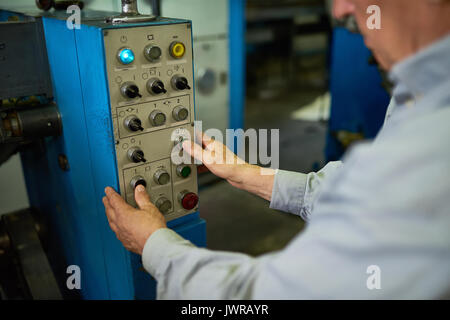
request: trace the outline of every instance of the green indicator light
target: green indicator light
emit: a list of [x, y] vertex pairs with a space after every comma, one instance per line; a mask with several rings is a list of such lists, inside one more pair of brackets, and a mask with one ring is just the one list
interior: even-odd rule
[[191, 173], [191, 168], [189, 166], [185, 166], [181, 171], [181, 174], [183, 178], [184, 178], [188, 177]]

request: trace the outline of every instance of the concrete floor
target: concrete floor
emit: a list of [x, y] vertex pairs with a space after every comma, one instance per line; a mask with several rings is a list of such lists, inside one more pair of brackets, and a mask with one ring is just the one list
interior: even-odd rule
[[[209, 249], [230, 251], [246, 253], [254, 256], [281, 249], [297, 234], [303, 229], [304, 223], [300, 217], [269, 209], [269, 202], [246, 192], [234, 188], [224, 180], [200, 189], [200, 214], [207, 222], [207, 240]], [[304, 172], [320, 169], [324, 164], [324, 150], [327, 124], [323, 122], [315, 122], [292, 120], [290, 114], [304, 105], [312, 101], [324, 91], [310, 90], [287, 95], [280, 98], [268, 100], [248, 99], [246, 106], [246, 128], [253, 128], [280, 129], [280, 169]]]

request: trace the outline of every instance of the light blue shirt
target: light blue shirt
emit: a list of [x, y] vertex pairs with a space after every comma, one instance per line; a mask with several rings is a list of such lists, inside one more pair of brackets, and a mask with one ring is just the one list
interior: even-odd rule
[[395, 66], [390, 75], [396, 85], [384, 126], [374, 141], [362, 143], [352, 148], [341, 162], [330, 163], [317, 173], [303, 174], [278, 170], [275, 177], [270, 207], [299, 215], [308, 222], [305, 230], [296, 236], [285, 249], [256, 258], [241, 254], [213, 251], [196, 247], [169, 229], [159, 229], [147, 239], [143, 254], [144, 267], [158, 280], [157, 290], [159, 299], [412, 299], [450, 298], [450, 35]]

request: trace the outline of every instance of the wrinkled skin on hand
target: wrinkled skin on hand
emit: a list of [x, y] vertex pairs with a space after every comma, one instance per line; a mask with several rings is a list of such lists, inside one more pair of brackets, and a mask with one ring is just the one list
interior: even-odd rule
[[148, 194], [142, 185], [138, 185], [135, 190], [135, 199], [139, 209], [133, 207], [126, 203], [124, 199], [115, 191], [110, 187], [105, 188], [106, 197], [103, 197], [103, 203], [105, 207], [107, 217], [111, 228], [127, 250], [131, 251], [138, 254], [142, 254], [145, 243], [152, 233], [159, 229], [167, 227], [164, 216], [161, 213], [151, 202]]

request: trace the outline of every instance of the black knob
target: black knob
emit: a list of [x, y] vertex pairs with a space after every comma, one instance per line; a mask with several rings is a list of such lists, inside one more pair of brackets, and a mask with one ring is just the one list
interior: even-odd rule
[[137, 163], [141, 162], [145, 162], [147, 161], [144, 157], [144, 153], [140, 148], [136, 147], [133, 147], [129, 149], [127, 153], [129, 159], [134, 162]]
[[130, 182], [130, 186], [131, 186], [133, 190], [139, 185], [143, 185], [145, 187], [147, 186], [147, 182], [146, 182], [145, 178], [139, 175], [134, 177], [133, 177]]
[[123, 96], [128, 98], [133, 99], [137, 97], [141, 97], [143, 96], [139, 93], [139, 89], [136, 84], [129, 82], [125, 82], [121, 87], [121, 92]]
[[157, 79], [150, 79], [147, 83], [147, 88], [150, 93], [155, 94], [167, 93], [167, 91], [165, 88], [164, 84], [161, 80]]
[[186, 90], [186, 89], [190, 90], [191, 88], [188, 83], [188, 81], [186, 77], [182, 76], [174, 76], [172, 79], [172, 83], [173, 87], [177, 90]]
[[142, 131], [145, 129], [142, 127], [142, 123], [141, 121], [137, 116], [133, 115], [128, 117], [127, 117], [124, 122], [125, 126], [130, 130], [135, 132], [139, 130]]

